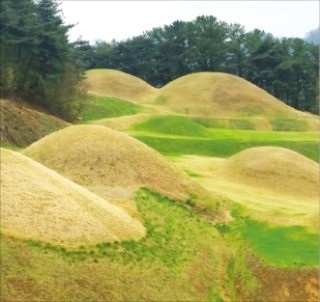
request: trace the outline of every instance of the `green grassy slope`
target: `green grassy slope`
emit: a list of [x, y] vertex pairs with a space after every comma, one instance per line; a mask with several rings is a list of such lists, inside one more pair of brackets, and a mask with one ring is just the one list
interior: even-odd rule
[[204, 127], [188, 118], [180, 116], [154, 116], [145, 122], [139, 124], [133, 125], [133, 130], [142, 131], [161, 133], [177, 135], [186, 136], [193, 136], [197, 137], [197, 136], [201, 137], [207, 135], [207, 128]]
[[173, 156], [185, 155], [187, 154], [208, 156], [223, 157], [228, 157], [245, 149], [258, 146], [275, 146], [284, 147], [295, 151], [315, 161], [319, 161], [319, 145], [318, 134], [313, 132], [291, 132], [251, 131], [223, 129], [208, 129], [207, 137], [190, 137], [174, 135], [166, 135], [157, 133], [130, 131], [131, 135], [145, 143], [163, 154]]
[[132, 241], [127, 241], [120, 243], [102, 243], [97, 245], [95, 249], [89, 250], [84, 249], [69, 251], [61, 248], [43, 244], [38, 241], [21, 242], [4, 237], [1, 243], [2, 261], [1, 295], [3, 300], [9, 301], [24, 300], [76, 301], [96, 300], [111, 301], [120, 300], [124, 301], [146, 300], [150, 301], [169, 300], [176, 301], [189, 300], [198, 301], [203, 300], [222, 301], [223, 290], [220, 279], [223, 271], [223, 263], [224, 245], [218, 231], [206, 220], [191, 210], [185, 208], [171, 200], [146, 190], [140, 190], [136, 197], [136, 202], [147, 230], [147, 236], [138, 242]]
[[106, 118], [112, 117], [116, 117], [135, 114], [139, 112], [139, 106], [135, 104], [129, 102], [118, 98], [101, 96], [89, 95], [87, 99], [83, 103], [80, 113], [81, 121], [86, 122]]

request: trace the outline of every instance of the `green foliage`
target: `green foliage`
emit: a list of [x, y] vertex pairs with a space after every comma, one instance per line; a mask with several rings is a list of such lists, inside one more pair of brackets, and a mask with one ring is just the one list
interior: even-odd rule
[[[295, 108], [312, 112], [318, 113], [319, 51], [317, 46], [298, 38], [277, 38], [261, 30], [256, 29], [246, 33], [244, 27], [239, 24], [229, 24], [219, 21], [213, 16], [199, 16], [195, 20], [187, 22], [181, 21], [175, 21], [170, 25], [154, 28], [141, 35], [119, 42], [100, 42], [91, 47], [91, 58], [89, 68], [114, 68], [138, 76], [156, 87], [160, 87], [177, 78], [187, 74], [202, 71], [214, 71], [230, 73], [242, 77], [267, 91], [287, 104]], [[257, 114], [263, 113], [260, 106], [248, 109], [245, 113]], [[159, 98], [154, 102], [160, 105], [166, 103], [165, 99]]]
[[85, 122], [104, 118], [115, 117], [126, 115], [131, 115], [135, 114], [139, 112], [139, 106], [137, 105], [121, 99], [110, 97], [98, 96], [90, 95], [83, 100], [80, 112], [80, 116], [81, 120]]
[[270, 121], [273, 127], [273, 130], [276, 131], [307, 131], [307, 125], [305, 121], [302, 121], [297, 119], [285, 117], [280, 117], [276, 118], [271, 118]]
[[154, 116], [145, 122], [138, 124], [134, 125], [133, 129], [135, 130], [142, 131], [162, 133], [176, 135], [187, 136], [202, 137], [207, 135], [207, 129], [195, 122], [188, 118], [180, 116], [173, 116]]
[[84, 87], [80, 84], [83, 78], [81, 65], [73, 44], [68, 42], [68, 31], [72, 26], [64, 25], [56, 0], [41, 0], [37, 1], [27, 0], [22, 2], [3, 0], [1, 4], [1, 71], [0, 75], [1, 97], [16, 97], [43, 105], [47, 109], [65, 119], [70, 121], [76, 118], [84, 91]]

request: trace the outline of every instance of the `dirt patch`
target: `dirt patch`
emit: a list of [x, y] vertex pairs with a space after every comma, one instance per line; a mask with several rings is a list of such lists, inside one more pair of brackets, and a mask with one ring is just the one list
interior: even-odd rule
[[266, 267], [264, 267], [257, 270], [255, 274], [261, 285], [260, 293], [255, 297], [254, 301], [286, 301], [290, 302], [295, 301], [319, 301], [319, 271], [316, 269], [285, 269]]

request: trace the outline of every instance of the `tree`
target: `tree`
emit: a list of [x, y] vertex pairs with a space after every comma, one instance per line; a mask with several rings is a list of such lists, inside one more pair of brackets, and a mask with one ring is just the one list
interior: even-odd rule
[[56, 0], [40, 0], [35, 3], [31, 0], [17, 1], [2, 0], [1, 5], [1, 73], [0, 81], [1, 87], [1, 96], [8, 96], [19, 97], [29, 101], [41, 104], [52, 112], [70, 120], [76, 117], [77, 105], [82, 90], [79, 85], [83, 79], [82, 72], [82, 67], [74, 44], [68, 43], [67, 31], [73, 26], [64, 25]]

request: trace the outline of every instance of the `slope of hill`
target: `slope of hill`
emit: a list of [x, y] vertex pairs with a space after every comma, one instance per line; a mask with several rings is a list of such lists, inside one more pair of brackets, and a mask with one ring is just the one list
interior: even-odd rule
[[24, 154], [59, 172], [66, 177], [79, 184], [92, 187], [99, 186], [130, 188], [134, 191], [141, 187], [145, 187], [171, 198], [178, 200], [185, 201], [196, 196], [200, 197], [205, 195], [206, 205], [208, 207], [210, 199], [208, 193], [198, 185], [189, 179], [187, 175], [178, 170], [158, 153], [151, 148], [131, 137], [123, 133], [102, 126], [94, 125], [79, 125], [66, 128], [45, 137], [33, 144], [23, 151]]
[[278, 193], [310, 198], [317, 198], [319, 191], [319, 165], [313, 161], [295, 152], [288, 149], [276, 147], [258, 147], [248, 149], [237, 154], [228, 159], [224, 164], [221, 171], [225, 177], [231, 180], [257, 187], [265, 188]]
[[318, 118], [314, 115], [298, 111], [287, 105], [260, 88], [241, 78], [230, 74], [215, 72], [202, 72], [190, 74], [179, 78], [169, 83], [160, 89], [156, 89], [139, 79], [125, 73], [114, 70], [103, 69], [99, 70], [91, 70], [87, 72], [88, 81], [91, 92], [110, 97], [122, 98], [142, 105], [141, 112], [152, 107], [158, 110], [161, 115], [160, 110], [175, 114], [187, 115], [205, 123], [220, 127], [244, 129], [287, 131], [317, 131], [319, 125]]
[[190, 115], [207, 116], [232, 116], [239, 115], [243, 116], [264, 115], [288, 115], [298, 113], [297, 111], [283, 103], [260, 88], [241, 78], [230, 74], [214, 72], [201, 72], [187, 75], [179, 78], [169, 83], [159, 90], [158, 99], [161, 95], [164, 104], [176, 112]]
[[31, 109], [13, 101], [5, 100], [0, 100], [1, 112], [1, 120], [0, 124], [1, 132], [1, 143], [15, 145], [13, 146], [23, 147], [27, 146], [50, 133], [69, 126], [70, 124], [62, 120], [44, 113]]
[[40, 240], [44, 242], [71, 247], [83, 245], [93, 245], [99, 242], [138, 239], [143, 236], [145, 232], [142, 224], [128, 215], [122, 210], [67, 179], [27, 157], [18, 153], [1, 148], [1, 232], [6, 235], [24, 239]]
[[128, 74], [120, 71], [108, 69], [96, 69], [87, 71], [87, 78], [88, 88], [90, 92], [110, 97], [114, 97], [134, 102], [147, 102], [152, 100], [155, 93], [156, 93], [156, 89], [137, 77]]

